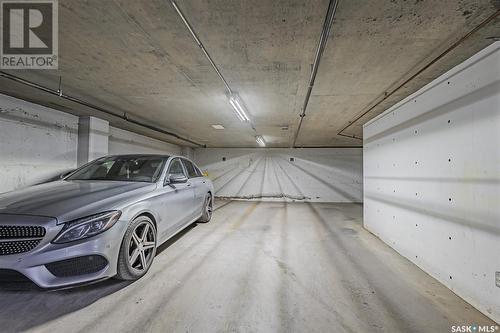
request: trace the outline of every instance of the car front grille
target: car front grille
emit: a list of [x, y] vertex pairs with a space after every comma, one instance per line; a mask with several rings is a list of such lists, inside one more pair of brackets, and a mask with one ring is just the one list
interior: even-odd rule
[[9, 255], [23, 253], [33, 250], [42, 240], [46, 233], [46, 228], [39, 226], [0, 226], [0, 255]]
[[0, 226], [0, 241], [5, 239], [26, 238], [43, 238], [46, 232], [45, 228], [40, 226]]

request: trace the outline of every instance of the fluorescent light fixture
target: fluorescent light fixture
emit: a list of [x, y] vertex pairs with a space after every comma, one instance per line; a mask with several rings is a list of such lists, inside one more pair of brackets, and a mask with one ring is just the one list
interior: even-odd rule
[[265, 145], [266, 145], [264, 140], [262, 136], [261, 135], [257, 135], [255, 138], [257, 143], [260, 145], [258, 146], [265, 147]]
[[211, 125], [214, 129], [219, 130], [223, 130], [226, 128], [222, 125], [218, 124], [213, 124]]
[[243, 104], [239, 101], [239, 97], [235, 94], [233, 94], [229, 96], [229, 101], [235, 112], [240, 121], [245, 122], [249, 122], [250, 120], [245, 109], [242, 105]]

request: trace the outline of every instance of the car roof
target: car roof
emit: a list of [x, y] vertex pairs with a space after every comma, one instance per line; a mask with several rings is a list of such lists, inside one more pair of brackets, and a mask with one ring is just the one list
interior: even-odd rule
[[120, 157], [133, 158], [150, 157], [167, 158], [171, 157], [171, 155], [159, 154], [118, 154], [114, 155], [109, 155], [105, 157]]
[[104, 157], [118, 157], [133, 158], [150, 157], [154, 157], [167, 159], [172, 158], [179, 158], [187, 160], [196, 165], [192, 160], [184, 156], [180, 155], [175, 155], [157, 154], [118, 154], [114, 155], [108, 155]]
[[176, 155], [156, 154], [118, 154], [114, 155], [108, 155], [104, 157], [118, 157], [133, 158], [150, 157], [154, 157], [167, 159], [172, 158], [179, 158], [187, 160], [196, 165], [190, 158], [180, 155]]

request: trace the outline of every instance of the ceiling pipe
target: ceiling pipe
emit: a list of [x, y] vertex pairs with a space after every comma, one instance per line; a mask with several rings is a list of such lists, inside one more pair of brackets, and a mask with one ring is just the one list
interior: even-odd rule
[[[226, 80], [213, 60], [205, 47], [182, 11], [178, 6], [175, 0], [170, 0], [172, 5], [180, 17], [186, 27], [189, 31], [196, 43], [200, 48], [218, 76], [225, 86], [227, 93], [228, 99], [233, 95], [233, 91]], [[252, 121], [250, 119], [248, 122], [253, 131], [257, 133], [257, 131]]]
[[67, 95], [62, 92], [61, 84], [59, 84], [59, 89], [55, 90], [43, 86], [8, 73], [0, 71], [0, 77], [2, 77], [14, 81], [18, 83], [44, 92], [78, 104], [121, 119], [133, 124], [146, 128], [153, 131], [167, 135], [199, 147], [207, 147], [204, 145], [176, 134], [154, 126], [129, 118], [126, 113], [120, 114], [116, 113], [92, 104], [78, 98]]
[[307, 106], [310, 98], [315, 81], [321, 59], [328, 40], [329, 35], [332, 27], [336, 11], [338, 6], [339, 0], [330, 0], [319, 41], [317, 48], [310, 78], [309, 83], [301, 113], [299, 116], [300, 118], [298, 126], [293, 139], [292, 148], [295, 148], [297, 139], [302, 125], [303, 120], [306, 115]]
[[344, 134], [343, 132], [348, 128], [391, 96], [400, 89], [406, 85], [427, 69], [437, 62], [446, 55], [454, 49], [461, 44], [468, 38], [493, 20], [500, 15], [500, 10], [498, 10], [488, 17], [478, 25], [467, 33], [441, 53], [424, 66], [414, 74], [403, 82], [390, 92], [385, 92], [383, 97], [374, 105], [369, 108], [353, 119], [348, 122], [336, 135], [355, 139], [362, 140], [364, 139], [355, 135]]
[[189, 31], [196, 43], [200, 48], [211, 65], [221, 80], [224, 84], [227, 90], [228, 94], [232, 94], [233, 93], [229, 85], [223, 76], [215, 63], [199, 38], [187, 19], [184, 14], [178, 6], [174, 0], [170, 1], [174, 8]]

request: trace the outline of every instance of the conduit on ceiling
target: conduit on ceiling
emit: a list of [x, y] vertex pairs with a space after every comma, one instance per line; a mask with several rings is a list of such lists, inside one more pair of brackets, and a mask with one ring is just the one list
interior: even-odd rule
[[343, 132], [364, 116], [375, 108], [392, 95], [410, 82], [450, 52], [461, 44], [467, 39], [500, 15], [500, 10], [498, 10], [488, 17], [478, 25], [454, 43], [424, 66], [414, 74], [399, 85], [394, 89], [389, 92], [385, 92], [383, 97], [377, 102], [373, 105], [350, 121], [337, 133], [337, 135], [360, 140], [363, 140], [363, 138], [352, 135], [344, 134]]
[[201, 144], [172, 132], [167, 131], [158, 127], [144, 123], [140, 121], [130, 118], [126, 113], [120, 114], [113, 112], [80, 99], [63, 93], [61, 86], [61, 78], [59, 82], [59, 89], [55, 90], [21, 78], [3, 71], [0, 71], [0, 77], [8, 79], [29, 87], [57, 96], [61, 98], [98, 111], [111, 116], [119, 118], [128, 122], [148, 129], [159, 133], [167, 135], [199, 147], [206, 147], [206, 145]]
[[[228, 99], [235, 95], [233, 91], [215, 63], [207, 50], [204, 45], [199, 38], [197, 34], [189, 22], [187, 18], [177, 4], [175, 0], [169, 0], [184, 24], [188, 30], [198, 46], [202, 51], [205, 56], [216, 73], [225, 86], [227, 93]], [[257, 131], [252, 121], [249, 120], [250, 127], [257, 133]]]
[[311, 74], [308, 87], [303, 105], [301, 114], [299, 116], [300, 118], [299, 123], [294, 136], [293, 142], [291, 146], [292, 148], [296, 148], [296, 143], [302, 124], [303, 120], [306, 115], [307, 106], [310, 98], [321, 59], [328, 40], [329, 35], [333, 24], [335, 14], [338, 6], [339, 0], [330, 0], [320, 37], [316, 52]]
[[224, 84], [229, 94], [232, 94], [232, 90], [215, 63], [201, 41], [189, 22], [175, 1], [171, 0], [172, 5], [189, 31], [196, 43], [200, 48], [211, 65], [221, 80]]

